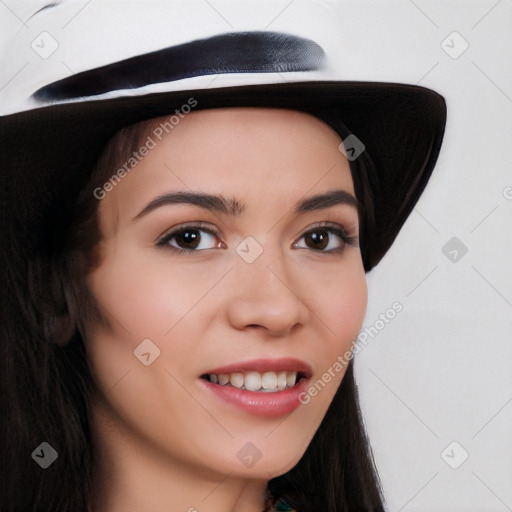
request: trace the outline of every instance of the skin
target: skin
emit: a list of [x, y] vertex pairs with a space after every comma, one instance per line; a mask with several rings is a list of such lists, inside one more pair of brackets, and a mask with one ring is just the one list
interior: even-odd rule
[[[329, 251], [311, 248], [304, 234], [313, 226], [325, 221], [342, 227], [357, 238], [358, 228], [357, 209], [347, 203], [299, 214], [293, 208], [299, 200], [337, 189], [354, 194], [348, 162], [339, 150], [340, 138], [330, 127], [309, 114], [279, 109], [235, 108], [199, 111], [189, 114], [99, 203], [99, 219], [103, 238], [100, 244], [101, 263], [86, 279], [106, 321], [90, 326], [86, 334], [86, 345], [98, 391], [91, 404], [97, 455], [93, 492], [95, 512], [175, 511], [224, 512], [262, 512], [266, 481], [291, 469], [299, 460], [321, 422], [344, 374], [339, 371], [320, 393], [286, 417], [257, 417], [206, 393], [199, 377], [210, 369], [236, 362], [262, 358], [295, 357], [312, 365], [314, 383], [345, 351], [350, 350], [363, 322], [367, 301], [367, 288], [359, 247], [345, 242], [329, 231]], [[152, 200], [164, 193], [191, 190], [232, 197], [246, 208], [240, 215], [215, 212], [190, 204], [165, 205], [133, 220]], [[168, 240], [167, 246], [157, 246], [158, 239], [171, 228], [197, 220], [219, 233], [213, 236], [200, 232], [204, 249], [191, 253], [173, 252], [168, 245], [177, 244], [177, 239]], [[144, 339], [151, 339], [161, 352], [150, 366], [143, 365], [132, 353]], [[247, 264], [235, 249], [248, 236], [255, 238], [264, 251], [253, 263]], [[249, 441], [261, 451], [261, 459], [249, 469], [238, 459], [237, 452]]]

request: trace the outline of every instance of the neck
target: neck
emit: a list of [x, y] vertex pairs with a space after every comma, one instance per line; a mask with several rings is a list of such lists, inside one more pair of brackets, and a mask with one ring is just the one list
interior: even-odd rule
[[92, 494], [92, 512], [138, 512], [142, 510], [151, 512], [262, 512], [265, 507], [266, 481], [235, 477], [231, 474], [223, 474], [209, 469], [190, 465], [183, 461], [177, 460], [168, 455], [163, 455], [146, 441], [122, 424], [106, 404], [100, 399], [92, 404], [93, 420], [93, 439], [95, 454], [93, 471]]

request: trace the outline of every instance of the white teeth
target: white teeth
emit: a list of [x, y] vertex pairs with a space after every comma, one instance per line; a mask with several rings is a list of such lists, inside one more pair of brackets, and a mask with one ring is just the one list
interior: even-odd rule
[[292, 387], [295, 385], [296, 381], [297, 373], [295, 372], [287, 372], [287, 385], [288, 387]]
[[280, 391], [286, 389], [287, 385], [287, 376], [285, 371], [282, 371], [277, 374], [277, 386]]
[[265, 389], [273, 389], [277, 387], [277, 376], [275, 372], [265, 372], [262, 377], [261, 380], [261, 386]]
[[244, 387], [244, 375], [241, 373], [232, 373], [230, 376], [230, 381], [231, 385], [237, 388], [242, 388], [243, 385]]
[[224, 386], [229, 384], [235, 388], [261, 392], [273, 392], [282, 391], [295, 385], [297, 380], [297, 372], [285, 371], [274, 372], [270, 371], [262, 373], [251, 371], [246, 373], [236, 372], [229, 374], [209, 374], [210, 382]]
[[248, 372], [245, 377], [245, 389], [251, 391], [257, 391], [261, 388], [262, 380], [260, 374], [256, 372]]

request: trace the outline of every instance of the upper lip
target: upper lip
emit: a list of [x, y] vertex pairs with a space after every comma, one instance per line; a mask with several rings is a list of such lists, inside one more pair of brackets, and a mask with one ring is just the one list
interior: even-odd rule
[[272, 371], [276, 372], [281, 371], [290, 371], [304, 374], [307, 379], [312, 375], [312, 368], [308, 363], [294, 358], [273, 358], [271, 359], [256, 359], [238, 362], [215, 368], [207, 371], [202, 375], [217, 374], [229, 374], [237, 372], [246, 372], [253, 371], [261, 373]]

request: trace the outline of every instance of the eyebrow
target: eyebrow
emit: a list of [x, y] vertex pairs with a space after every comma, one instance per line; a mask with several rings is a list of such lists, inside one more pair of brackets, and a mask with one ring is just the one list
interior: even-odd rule
[[[229, 198], [219, 195], [214, 195], [205, 193], [188, 191], [190, 192], [173, 192], [165, 194], [154, 199], [143, 208], [133, 219], [134, 221], [161, 207], [170, 205], [181, 204], [191, 204], [212, 211], [234, 216], [241, 214], [245, 211], [246, 205], [233, 198]], [[326, 193], [316, 195], [302, 200], [297, 203], [294, 208], [295, 213], [299, 214], [328, 208], [340, 204], [348, 205], [358, 209], [359, 203], [357, 199], [351, 194], [343, 190], [334, 190]]]
[[303, 200], [296, 205], [295, 209], [295, 213], [304, 213], [328, 208], [339, 204], [348, 205], [358, 209], [360, 205], [355, 196], [343, 190], [335, 190], [325, 193], [316, 195]]
[[163, 206], [178, 204], [189, 204], [213, 211], [234, 216], [240, 214], [244, 211], [246, 206], [234, 199], [224, 197], [205, 193], [195, 192], [171, 192], [158, 197], [153, 200], [140, 212], [135, 216], [133, 220], [139, 219], [141, 217], [146, 215], [152, 211]]

